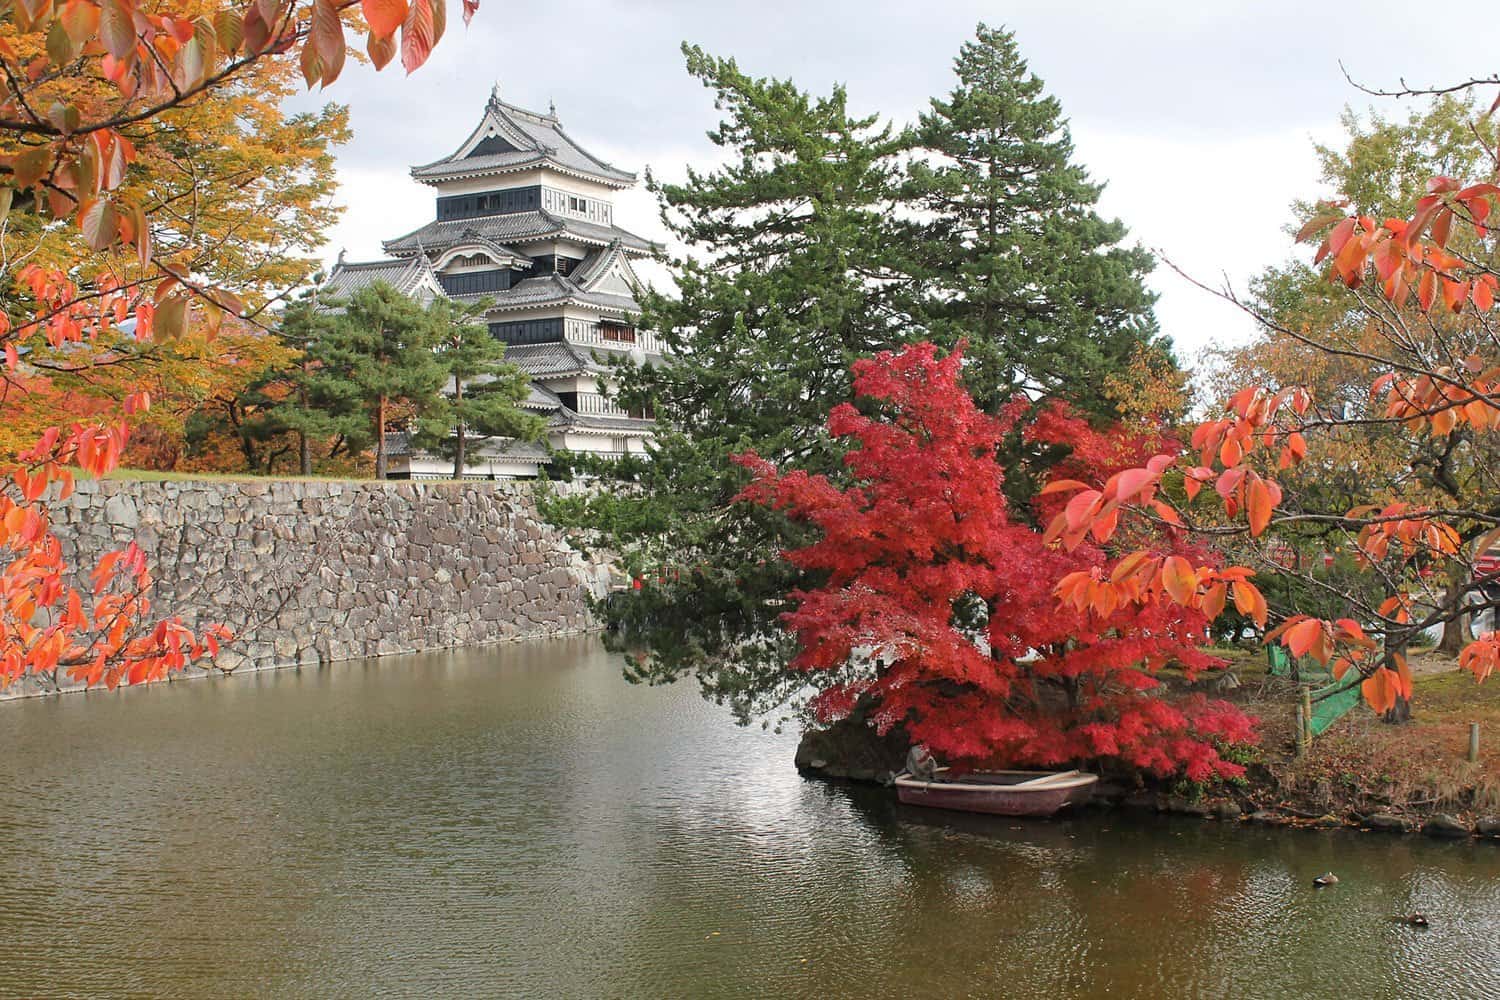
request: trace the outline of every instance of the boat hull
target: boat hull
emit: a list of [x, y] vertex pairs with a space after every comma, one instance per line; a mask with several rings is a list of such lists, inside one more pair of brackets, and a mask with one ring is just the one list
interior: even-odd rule
[[904, 772], [895, 779], [899, 801], [905, 804], [959, 811], [1011, 816], [1050, 816], [1066, 806], [1078, 806], [1088, 801], [1098, 780], [1097, 775], [1075, 772], [1050, 775], [1043, 773], [1019, 780], [1014, 777], [1027, 772], [979, 772], [957, 780], [921, 781]]

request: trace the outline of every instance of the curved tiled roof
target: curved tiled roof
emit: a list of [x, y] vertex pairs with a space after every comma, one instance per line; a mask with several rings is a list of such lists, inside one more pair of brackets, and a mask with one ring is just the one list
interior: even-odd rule
[[543, 210], [429, 222], [417, 230], [383, 243], [385, 250], [398, 256], [408, 256], [423, 248], [429, 251], [443, 250], [467, 238], [479, 237], [506, 245], [552, 238], [570, 239], [603, 247], [618, 240], [625, 251], [640, 254], [653, 253], [657, 248], [653, 243], [617, 227], [607, 226], [561, 217]]
[[[453, 178], [519, 170], [535, 166], [547, 166], [598, 181], [613, 187], [628, 187], [636, 182], [636, 174], [618, 168], [587, 151], [567, 134], [555, 114], [542, 115], [499, 100], [498, 91], [492, 94], [479, 125], [455, 152], [431, 163], [411, 168], [411, 175], [418, 180], [431, 183]], [[491, 138], [510, 148], [494, 151], [478, 151]]]
[[629, 417], [579, 413], [567, 407], [563, 407], [547, 421], [549, 428], [559, 428], [589, 430], [606, 430], [614, 432], [631, 432], [643, 435], [651, 434], [655, 426], [655, 420]]
[[462, 231], [452, 243], [442, 248], [435, 258], [454, 250], [460, 250], [471, 247], [484, 250], [499, 260], [508, 260], [514, 266], [530, 267], [530, 258], [511, 247], [497, 241], [474, 227]]
[[321, 289], [325, 293], [337, 296], [347, 296], [378, 282], [389, 284], [401, 293], [423, 299], [442, 292], [426, 258], [420, 255], [414, 258], [378, 260], [369, 262], [346, 263], [341, 257], [329, 274]]
[[[490, 312], [501, 312], [511, 309], [528, 309], [540, 306], [572, 304], [592, 307], [606, 312], [637, 313], [641, 307], [633, 297], [606, 292], [592, 292], [583, 290], [568, 277], [554, 274], [523, 279], [507, 290], [483, 294], [494, 300]], [[468, 298], [479, 298], [482, 294], [476, 293]]]
[[[514, 364], [531, 377], [560, 377], [583, 374], [607, 374], [613, 369], [610, 364], [596, 359], [592, 350], [565, 341], [550, 341], [545, 343], [508, 345], [504, 358], [507, 363]], [[648, 364], [659, 365], [665, 364], [665, 358], [659, 354], [645, 353], [643, 361]], [[612, 353], [627, 353], [599, 351], [601, 355]]]

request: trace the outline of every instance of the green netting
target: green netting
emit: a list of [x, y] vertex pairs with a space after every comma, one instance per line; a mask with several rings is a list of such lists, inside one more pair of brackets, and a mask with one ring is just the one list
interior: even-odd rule
[[1362, 679], [1358, 672], [1351, 670], [1349, 675], [1326, 686], [1311, 692], [1312, 714], [1311, 728], [1314, 736], [1319, 736], [1362, 701], [1361, 684]]
[[1293, 658], [1285, 647], [1278, 644], [1273, 644], [1266, 647], [1269, 673], [1276, 676], [1285, 676], [1303, 682], [1332, 680], [1332, 673], [1326, 668], [1309, 657]]

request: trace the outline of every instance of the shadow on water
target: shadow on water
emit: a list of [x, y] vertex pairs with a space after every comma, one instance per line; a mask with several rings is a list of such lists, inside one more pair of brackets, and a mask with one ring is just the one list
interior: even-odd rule
[[[1074, 996], [1286, 996], [1351, 995], [1453, 997], [1500, 996], [1500, 951], [1492, 934], [1500, 928], [1500, 853], [1493, 845], [1436, 843], [1416, 837], [1391, 838], [1344, 831], [1289, 830], [1129, 812], [1088, 810], [1050, 820], [996, 817], [904, 806], [882, 789], [840, 787], [854, 815], [890, 848], [907, 856], [918, 875], [907, 912], [907, 941], [953, 958], [966, 947], [952, 940], [956, 909], [973, 907], [1008, 953], [1002, 980]], [[1409, 928], [1393, 918], [1416, 911], [1432, 917], [1430, 928]], [[1327, 869], [1340, 873], [1340, 885], [1317, 890], [1311, 879]], [[985, 958], [976, 952], [972, 968], [981, 977]]]
[[[1500, 848], [1328, 832], [1283, 831], [1186, 819], [1088, 811], [1047, 823], [902, 807], [889, 790], [805, 781], [792, 768], [794, 737], [738, 727], [688, 685], [653, 689], [624, 684], [618, 662], [586, 638], [0, 706], [0, 936], [0, 996], [141, 994], [154, 996], [883, 997], [1293, 997], [1326, 995], [1460, 997], [1500, 994]], [[1415, 909], [1433, 918], [1425, 933], [1389, 919]], [[1315, 891], [1311, 877], [1331, 868], [1342, 883]]]

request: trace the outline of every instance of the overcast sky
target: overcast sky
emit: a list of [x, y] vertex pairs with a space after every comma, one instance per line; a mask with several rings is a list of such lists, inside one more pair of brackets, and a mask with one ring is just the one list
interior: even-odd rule
[[[327, 246], [330, 262], [342, 246], [354, 260], [380, 257], [380, 240], [402, 234], [434, 218], [434, 193], [408, 178], [407, 167], [449, 154], [475, 126], [494, 82], [508, 101], [543, 111], [553, 100], [567, 130], [592, 151], [627, 169], [679, 177], [685, 164], [711, 162], [715, 150], [703, 134], [718, 121], [710, 94], [686, 74], [678, 47], [684, 39], [736, 59], [748, 73], [789, 77], [815, 93], [843, 82], [854, 108], [905, 123], [953, 84], [952, 58], [979, 21], [1014, 29], [1023, 52], [1069, 116], [1079, 159], [1106, 188], [1101, 207], [1128, 224], [1132, 237], [1208, 283], [1243, 285], [1248, 277], [1294, 252], [1284, 231], [1292, 199], [1318, 192], [1312, 140], [1336, 138], [1342, 107], [1371, 103], [1346, 83], [1339, 62], [1357, 79], [1373, 84], [1449, 82], [1494, 69], [1483, 59], [1464, 61], [1461, 41], [1421, 27], [1410, 5], [1365, 0], [1354, 14], [1346, 5], [1232, 0], [1035, 0], [1028, 2], [853, 0], [572, 0], [554, 5], [486, 0], [468, 30], [456, 15], [429, 63], [408, 79], [396, 65], [379, 74], [351, 64], [337, 84], [312, 98], [348, 103], [356, 138], [339, 153], [340, 200], [349, 207]], [[1242, 339], [1250, 330], [1244, 317], [1160, 266], [1153, 279], [1162, 326], [1190, 359], [1202, 346]], [[644, 236], [662, 238], [652, 199], [639, 189], [617, 197], [617, 223]]]

